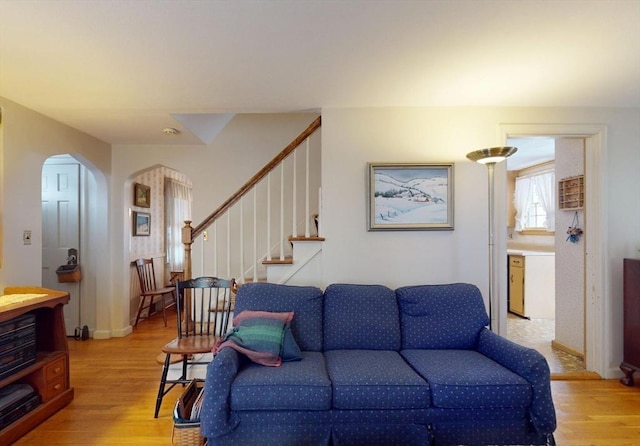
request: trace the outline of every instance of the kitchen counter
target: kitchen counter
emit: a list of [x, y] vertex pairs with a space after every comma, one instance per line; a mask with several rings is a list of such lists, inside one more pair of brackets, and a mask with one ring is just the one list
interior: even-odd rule
[[516, 249], [507, 249], [507, 255], [515, 255], [528, 256], [555, 255], [555, 252], [551, 251], [528, 250]]
[[530, 318], [555, 319], [555, 252], [515, 249], [508, 249], [509, 281], [509, 311], [524, 317]]

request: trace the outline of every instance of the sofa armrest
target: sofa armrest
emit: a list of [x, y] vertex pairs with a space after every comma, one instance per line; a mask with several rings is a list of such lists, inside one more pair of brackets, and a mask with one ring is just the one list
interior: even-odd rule
[[201, 413], [201, 433], [208, 438], [216, 438], [227, 434], [234, 430], [239, 422], [238, 416], [231, 412], [230, 403], [231, 386], [240, 368], [241, 358], [237, 351], [231, 348], [222, 348], [207, 366], [207, 371], [204, 389], [205, 393]]
[[482, 328], [478, 338], [477, 351], [497, 362], [525, 379], [531, 384], [533, 392], [530, 413], [531, 421], [538, 434], [551, 434], [556, 428], [556, 416], [551, 393], [550, 380], [550, 371], [546, 360], [540, 353], [533, 349], [524, 347], [508, 340], [490, 331], [486, 328]]

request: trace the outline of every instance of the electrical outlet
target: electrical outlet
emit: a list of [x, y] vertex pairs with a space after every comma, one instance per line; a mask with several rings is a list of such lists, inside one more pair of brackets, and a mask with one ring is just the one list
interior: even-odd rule
[[24, 230], [23, 235], [23, 244], [26, 245], [31, 245], [32, 231], [30, 230]]

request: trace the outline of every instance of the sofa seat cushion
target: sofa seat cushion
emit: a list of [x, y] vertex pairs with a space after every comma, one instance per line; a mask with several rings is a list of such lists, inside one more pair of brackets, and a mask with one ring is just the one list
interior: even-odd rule
[[253, 363], [247, 363], [238, 373], [231, 387], [231, 409], [235, 411], [248, 410], [329, 410], [331, 406], [331, 383], [327, 374], [323, 353], [302, 351], [302, 361], [290, 362], [285, 362], [279, 367], [266, 367]]
[[487, 357], [473, 350], [404, 350], [400, 353], [406, 360], [430, 385], [433, 406], [437, 408], [489, 408], [504, 407], [521, 408], [530, 406], [532, 398], [532, 392], [530, 384], [523, 378]]
[[429, 385], [407, 365], [398, 352], [379, 350], [332, 350], [324, 353], [330, 379], [333, 384], [333, 409], [420, 409], [429, 407]]

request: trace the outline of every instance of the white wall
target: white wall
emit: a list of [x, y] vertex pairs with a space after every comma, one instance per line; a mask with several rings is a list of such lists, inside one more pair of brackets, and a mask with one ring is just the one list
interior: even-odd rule
[[[606, 206], [603, 240], [605, 323], [606, 363], [613, 371], [622, 359], [622, 258], [640, 255], [640, 109], [492, 108], [379, 108], [323, 110], [322, 143], [323, 212], [322, 225], [326, 241], [323, 250], [323, 284], [341, 281], [385, 284], [393, 287], [410, 284], [466, 281], [478, 284], [485, 294], [487, 287], [486, 168], [466, 160], [465, 153], [483, 147], [503, 144], [498, 126], [505, 123], [545, 124], [588, 123], [607, 126], [604, 176], [606, 195], [602, 206]], [[129, 184], [133, 174], [158, 163], [187, 174], [194, 182], [194, 221], [200, 221], [311, 122], [315, 116], [249, 115], [239, 119], [252, 120], [256, 130], [248, 134], [238, 133], [233, 119], [228, 130], [208, 146], [175, 147], [169, 146], [114, 146], [112, 159], [106, 144], [2, 98], [2, 186], [3, 262], [0, 272], [0, 285], [39, 284], [41, 255], [40, 179], [42, 163], [51, 155], [69, 152], [79, 154], [109, 177], [111, 197], [106, 191], [98, 192], [98, 198], [110, 207], [97, 216], [110, 226], [95, 243], [108, 243], [98, 261], [111, 262], [98, 267], [105, 284], [96, 288], [98, 327], [104, 337], [126, 333], [129, 322], [127, 249]], [[372, 161], [455, 162], [455, 231], [366, 232], [366, 163]], [[34, 245], [22, 246], [22, 229], [34, 230]], [[496, 203], [496, 215], [505, 215], [504, 204]], [[98, 178], [98, 190], [106, 180]]]
[[[603, 170], [606, 186], [603, 249], [605, 295], [600, 297], [605, 301], [605, 374], [613, 374], [622, 357], [622, 258], [640, 256], [640, 109], [506, 108], [457, 108], [404, 108], [324, 109], [322, 133], [323, 234], [326, 238], [323, 250], [323, 284], [341, 281], [384, 284], [392, 287], [414, 284], [464, 281], [477, 284], [485, 296], [488, 288], [487, 243], [487, 174], [485, 169], [465, 159], [466, 153], [480, 148], [504, 144], [499, 130], [500, 124], [600, 124], [606, 126], [605, 166]], [[450, 232], [366, 232], [366, 163], [373, 161], [414, 162], [455, 162], [455, 230]], [[496, 216], [504, 219], [505, 212], [496, 205]], [[505, 221], [496, 220], [497, 227], [505, 227]], [[504, 239], [495, 242], [506, 247]]]
[[[0, 97], [0, 106], [2, 110], [2, 122], [0, 126], [0, 156], [1, 164], [0, 187], [0, 245], [2, 260], [0, 266], [0, 292], [5, 286], [23, 285], [40, 286], [42, 282], [42, 241], [41, 184], [42, 166], [46, 159], [54, 155], [69, 153], [92, 172], [91, 178], [84, 178], [88, 194], [84, 197], [86, 208], [89, 213], [83, 223], [89, 225], [84, 234], [91, 249], [86, 249], [82, 252], [83, 272], [82, 293], [83, 299], [82, 320], [93, 325], [97, 314], [103, 314], [101, 303], [109, 301], [111, 293], [111, 283], [109, 275], [109, 259], [99, 254], [107, 251], [108, 239], [102, 235], [108, 233], [107, 216], [108, 184], [106, 179], [111, 170], [111, 150], [109, 145], [103, 142], [6, 99]], [[23, 230], [32, 230], [32, 245], [23, 245]]]
[[[129, 230], [131, 225], [129, 213], [131, 205], [131, 182], [136, 174], [153, 166], [160, 165], [181, 172], [193, 182], [193, 201], [192, 214], [194, 226], [203, 220], [305, 129], [318, 115], [303, 113], [299, 114], [238, 114], [229, 122], [212, 143], [206, 146], [179, 146], [113, 145], [113, 167], [111, 212], [111, 257], [114, 283], [121, 284], [113, 298], [114, 320], [111, 333], [104, 333], [105, 336], [124, 334], [129, 330], [129, 268], [126, 259], [130, 259]], [[193, 247], [194, 276], [200, 275], [201, 271], [194, 267], [202, 256], [200, 237]]]
[[[577, 243], [567, 241], [567, 230], [573, 223], [574, 214], [578, 214], [579, 228], [585, 229], [585, 210], [565, 210], [557, 209], [555, 219], [556, 224], [555, 241], [556, 279], [555, 300], [556, 310], [555, 341], [563, 346], [580, 353], [584, 353], [585, 318], [584, 314], [585, 308], [584, 296], [585, 292], [585, 238], [594, 235], [586, 231]], [[556, 181], [573, 176], [584, 174], [584, 138], [561, 138], [556, 141], [556, 158], [555, 169]]]

